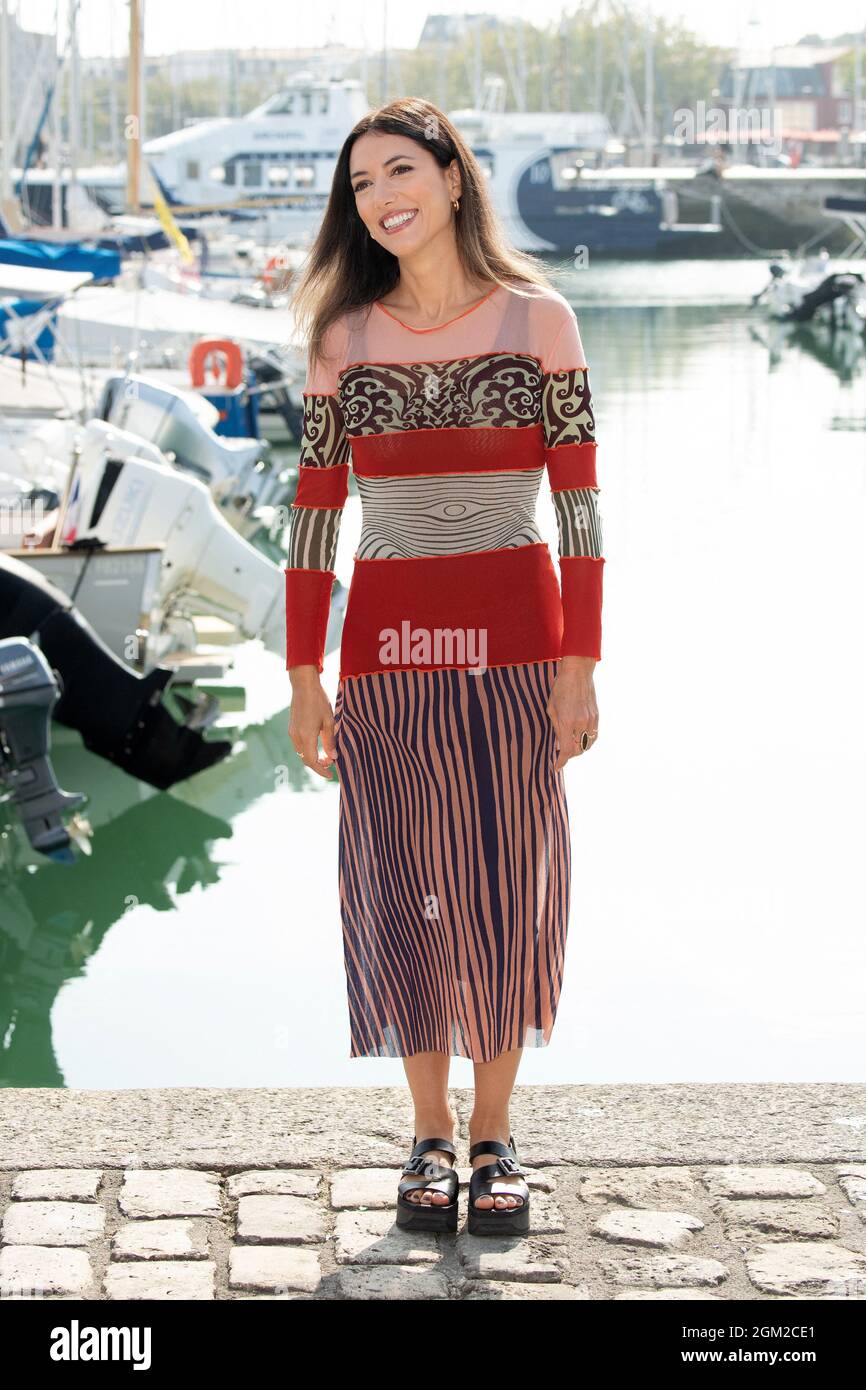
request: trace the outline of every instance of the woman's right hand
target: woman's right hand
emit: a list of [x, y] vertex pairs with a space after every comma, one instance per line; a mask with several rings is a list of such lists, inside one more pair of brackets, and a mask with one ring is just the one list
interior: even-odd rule
[[[307, 767], [326, 779], [334, 781], [331, 770], [337, 757], [334, 733], [334, 715], [315, 665], [290, 668], [293, 693], [288, 731], [295, 749]], [[326, 756], [320, 758], [318, 745], [320, 736]]]

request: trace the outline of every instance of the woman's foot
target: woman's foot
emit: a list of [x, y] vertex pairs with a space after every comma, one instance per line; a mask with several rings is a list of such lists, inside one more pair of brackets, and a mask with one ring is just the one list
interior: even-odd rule
[[[458, 1118], [455, 1112], [449, 1109], [445, 1118], [438, 1121], [429, 1117], [416, 1117], [416, 1136], [418, 1140], [428, 1137], [434, 1137], [447, 1139], [456, 1144], [456, 1136], [458, 1125]], [[421, 1205], [445, 1205], [450, 1200], [445, 1192], [433, 1191], [420, 1185], [406, 1193], [406, 1200]], [[432, 1160], [447, 1166], [453, 1167], [455, 1162], [454, 1156], [446, 1151], [431, 1149], [424, 1154], [425, 1160]]]
[[[508, 1146], [511, 1138], [510, 1124], [477, 1123], [471, 1119], [469, 1141], [471, 1146], [484, 1140], [496, 1140]], [[518, 1194], [512, 1195], [499, 1192], [494, 1195], [489, 1193], [476, 1198], [473, 1205], [479, 1210], [487, 1210], [495, 1206], [497, 1209], [514, 1210], [524, 1205], [524, 1198]], [[473, 1170], [496, 1162], [500, 1155], [481, 1152], [472, 1159]], [[501, 1175], [496, 1178], [496, 1182], [517, 1185], [526, 1180], [519, 1175]]]

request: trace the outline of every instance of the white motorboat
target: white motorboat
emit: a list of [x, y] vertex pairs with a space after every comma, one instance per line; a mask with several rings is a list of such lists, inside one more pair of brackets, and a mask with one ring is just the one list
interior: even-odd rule
[[[237, 642], [257, 638], [279, 657], [285, 654], [284, 575], [282, 565], [251, 544], [236, 523], [243, 493], [227, 487], [220, 503], [218, 485], [176, 465], [150, 440], [107, 420], [95, 418], [82, 427], [72, 420], [43, 421], [17, 432], [0, 455], [0, 549], [47, 571], [51, 580], [76, 598], [89, 621], [115, 654], [146, 669], [157, 659], [165, 665], [187, 664], [195, 676], [223, 674], [231, 658], [227, 649]], [[332, 651], [339, 643], [348, 588], [338, 580], [334, 586], [326, 649]], [[286, 527], [287, 502], [261, 501], [256, 509], [276, 540]], [[194, 417], [168, 417], [179, 441], [187, 431], [194, 438]], [[132, 633], [141, 633], [142, 650], [128, 651]]]
[[[492, 201], [513, 245], [521, 249], [571, 255], [580, 243], [594, 251], [654, 253], [690, 238], [690, 243], [706, 242], [722, 231], [714, 192], [700, 194], [708, 215], [680, 222], [678, 185], [666, 178], [671, 171], [592, 167], [619, 159], [624, 149], [604, 114], [597, 112], [505, 112], [501, 79], [486, 80], [480, 106], [448, 113], [472, 149], [489, 184]], [[284, 88], [241, 117], [203, 120], [145, 142], [141, 151], [170, 208], [181, 217], [255, 214], [257, 231], [264, 240], [282, 239], [299, 248], [308, 244], [318, 228], [329, 196], [340, 146], [357, 121], [371, 106], [358, 80], [317, 78], [310, 72], [293, 75]], [[104, 170], [98, 188], [85, 170], [77, 177], [106, 208], [122, 211], [126, 184], [125, 168], [118, 166], [111, 174]], [[694, 168], [672, 171], [677, 179], [695, 180]]]
[[824, 322], [837, 330], [850, 331], [860, 336], [866, 329], [866, 283], [863, 272], [846, 265], [834, 269], [834, 264], [824, 247], [801, 260], [775, 261], [770, 264], [770, 280], [752, 299], [752, 307], [761, 306], [769, 317], [783, 323]]

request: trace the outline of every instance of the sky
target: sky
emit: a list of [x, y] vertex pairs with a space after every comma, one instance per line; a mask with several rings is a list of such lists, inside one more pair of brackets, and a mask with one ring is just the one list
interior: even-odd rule
[[[519, 3], [485, 4], [477, 0], [389, 0], [341, 0], [314, 6], [271, 0], [145, 0], [145, 50], [150, 56], [189, 48], [316, 47], [328, 42], [380, 48], [386, 9], [388, 42], [396, 47], [414, 47], [428, 13], [489, 12], [507, 16], [521, 13]], [[866, 0], [768, 0], [727, 0], [722, 6], [703, 0], [648, 0], [642, 10], [683, 20], [708, 41], [728, 45], [768, 46], [794, 43], [804, 35], [817, 32], [828, 38], [842, 32], [866, 31]], [[80, 0], [79, 47], [84, 57], [124, 52], [129, 9], [124, 0]], [[58, 9], [64, 26], [68, 0], [8, 0], [24, 28], [53, 32]], [[532, 0], [531, 13], [534, 23], [552, 22], [577, 7], [557, 0]]]

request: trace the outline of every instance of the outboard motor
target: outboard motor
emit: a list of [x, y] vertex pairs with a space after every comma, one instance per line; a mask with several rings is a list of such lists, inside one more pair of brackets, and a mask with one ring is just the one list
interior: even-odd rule
[[33, 568], [0, 551], [0, 638], [38, 634], [41, 651], [60, 678], [61, 694], [54, 717], [61, 723], [79, 731], [87, 748], [161, 791], [215, 764], [231, 752], [231, 742], [220, 740], [208, 741], [199, 730], [195, 705], [175, 691], [172, 696], [184, 715], [184, 723], [177, 723], [163, 703], [163, 697], [176, 672], [159, 666], [141, 676], [114, 655], [68, 597]]
[[98, 418], [127, 433], [138, 436], [178, 470], [192, 475], [209, 489], [228, 522], [243, 533], [241, 522], [255, 517], [257, 508], [282, 505], [288, 501], [289, 486], [282, 463], [273, 455], [268, 440], [216, 434], [220, 412], [205, 396], [195, 391], [165, 386], [132, 373], [107, 377], [96, 413]]
[[[49, 755], [51, 712], [59, 696], [58, 685], [43, 654], [30, 641], [15, 637], [0, 640], [0, 790], [0, 800], [12, 800], [34, 850], [71, 863], [70, 834], [62, 818], [64, 813], [77, 810], [87, 799], [83, 794], [63, 792], [58, 786]], [[76, 838], [81, 844], [80, 835], [87, 823], [76, 817]]]
[[248, 364], [258, 382], [268, 389], [262, 389], [260, 403], [262, 410], [270, 410], [282, 418], [293, 442], [300, 443], [303, 429], [303, 410], [294, 404], [287, 389], [285, 365], [275, 349], [265, 347], [250, 354]]
[[194, 391], [165, 386], [132, 373], [111, 375], [105, 380], [96, 416], [150, 441], [163, 453], [172, 457], [177, 467], [198, 477], [219, 496], [226, 491], [235, 492], [252, 483], [261, 484], [260, 472], [268, 470], [269, 447], [266, 441], [253, 438], [238, 438], [218, 435], [212, 427], [218, 422], [219, 412], [208, 400]]
[[821, 306], [830, 304], [839, 299], [847, 297], [859, 286], [863, 286], [863, 276], [858, 272], [837, 272], [829, 275], [813, 290], [804, 295], [800, 304], [792, 308], [787, 316], [789, 320], [799, 322], [809, 321]]

